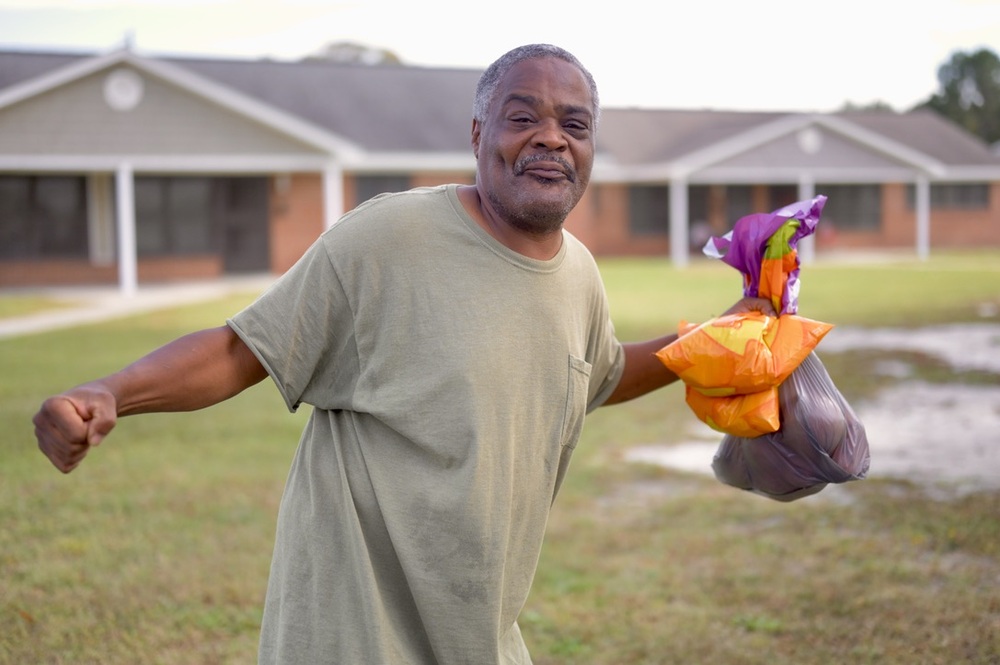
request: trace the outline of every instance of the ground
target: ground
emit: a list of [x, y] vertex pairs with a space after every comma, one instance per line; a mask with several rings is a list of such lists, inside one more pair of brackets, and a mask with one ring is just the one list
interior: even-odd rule
[[[900, 379], [891, 386], [852, 406], [865, 427], [871, 453], [870, 477], [901, 477], [924, 484], [931, 491], [964, 492], [985, 489], [1000, 489], [1000, 385], [975, 385], [958, 382], [929, 382], [911, 377], [908, 364], [887, 360], [876, 365], [873, 371]], [[940, 325], [916, 329], [885, 329], [835, 328], [822, 340], [818, 352], [836, 353], [860, 348], [919, 352], [937, 357], [957, 372], [977, 371], [1000, 374], [1000, 323]], [[686, 471], [712, 474], [711, 461], [722, 435], [696, 421], [688, 441], [674, 446], [647, 445], [631, 450], [628, 457], [634, 461], [651, 462]], [[836, 492], [836, 488], [828, 487], [822, 493]]]

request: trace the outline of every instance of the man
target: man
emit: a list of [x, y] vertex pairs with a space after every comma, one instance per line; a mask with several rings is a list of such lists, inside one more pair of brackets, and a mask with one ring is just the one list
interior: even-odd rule
[[[118, 415], [203, 408], [217, 403], [270, 376], [291, 410], [306, 402], [314, 409], [301, 439], [282, 500], [261, 636], [260, 663], [429, 664], [479, 665], [531, 663], [516, 622], [534, 574], [548, 516], [588, 410], [645, 394], [676, 379], [652, 354], [674, 337], [621, 345], [614, 336], [602, 283], [590, 253], [561, 226], [589, 184], [598, 119], [598, 96], [592, 77], [573, 55], [550, 45], [531, 45], [512, 50], [486, 70], [477, 89], [471, 137], [478, 171], [475, 186], [444, 186], [376, 197], [347, 214], [318, 240], [294, 267], [255, 302], [221, 327], [182, 337], [116, 373], [46, 400], [34, 421], [40, 448], [62, 472], [69, 472], [110, 432]], [[729, 311], [768, 307], [764, 302], [744, 300]]]

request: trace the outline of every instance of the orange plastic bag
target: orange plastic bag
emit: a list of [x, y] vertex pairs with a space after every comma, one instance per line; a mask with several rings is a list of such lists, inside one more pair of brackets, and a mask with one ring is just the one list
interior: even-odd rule
[[656, 353], [661, 362], [688, 385], [705, 395], [720, 397], [749, 394], [778, 387], [834, 326], [795, 315], [773, 317], [757, 312], [719, 316], [699, 325]]
[[814, 231], [827, 197], [819, 196], [811, 200], [799, 202], [771, 213], [750, 215], [739, 220], [732, 233], [720, 238], [711, 238], [704, 252], [740, 270], [744, 279], [744, 296], [768, 298], [780, 316], [775, 317], [754, 313], [721, 316], [697, 326], [682, 324], [679, 338], [656, 353], [660, 361], [686, 383], [686, 402], [699, 419], [719, 431], [739, 437], [751, 438], [776, 432], [780, 427], [780, 410], [777, 390], [834, 326], [797, 315], [799, 261], [797, 254], [797, 242]]
[[778, 431], [780, 427], [778, 388], [773, 388], [745, 395], [736, 395], [728, 397], [710, 397], [686, 385], [686, 402], [693, 412], [706, 424], [718, 431], [744, 438], [751, 438]]

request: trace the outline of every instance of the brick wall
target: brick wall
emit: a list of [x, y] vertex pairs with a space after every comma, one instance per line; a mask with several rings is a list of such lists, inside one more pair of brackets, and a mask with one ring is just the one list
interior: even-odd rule
[[270, 234], [269, 239], [271, 271], [276, 274], [284, 273], [295, 263], [323, 231], [324, 217], [323, 189], [322, 176], [318, 173], [294, 173], [272, 177], [270, 191]]

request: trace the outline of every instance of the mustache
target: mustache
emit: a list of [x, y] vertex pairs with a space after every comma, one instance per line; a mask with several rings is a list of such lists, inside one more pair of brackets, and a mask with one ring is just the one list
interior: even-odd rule
[[572, 166], [563, 158], [557, 155], [551, 154], [536, 154], [524, 157], [520, 159], [515, 163], [513, 171], [516, 176], [523, 175], [531, 164], [538, 162], [549, 162], [559, 164], [562, 168], [567, 178], [570, 182], [576, 182], [576, 173]]

